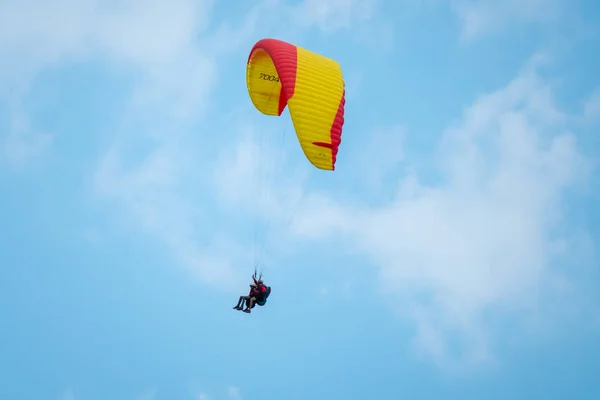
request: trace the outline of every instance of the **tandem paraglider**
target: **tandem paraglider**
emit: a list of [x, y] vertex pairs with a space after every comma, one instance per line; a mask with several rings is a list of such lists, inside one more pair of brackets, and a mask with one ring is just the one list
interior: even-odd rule
[[241, 310], [246, 313], [251, 313], [251, 309], [255, 308], [255, 305], [264, 306], [271, 292], [271, 287], [265, 285], [261, 278], [256, 279], [256, 273], [252, 276], [253, 282], [250, 286], [250, 293], [246, 296], [240, 296], [237, 305], [232, 308], [237, 310]]
[[[261, 113], [268, 116], [281, 116], [287, 107], [300, 146], [307, 160], [319, 170], [334, 171], [344, 123], [345, 93], [345, 84], [340, 64], [334, 60], [298, 46], [276, 39], [267, 38], [258, 41], [252, 48], [247, 60], [246, 77], [248, 93], [254, 107]], [[262, 273], [256, 280], [256, 268], [260, 263], [255, 244], [255, 271], [249, 294], [240, 298], [234, 309], [250, 313], [255, 305], [264, 306], [272, 290], [261, 281]], [[259, 157], [270, 158], [273, 154], [267, 153]]]

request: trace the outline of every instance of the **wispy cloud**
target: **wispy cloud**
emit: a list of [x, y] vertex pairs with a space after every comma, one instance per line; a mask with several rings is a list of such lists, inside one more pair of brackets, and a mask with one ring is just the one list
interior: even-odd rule
[[163, 5], [132, 0], [121, 2], [118, 8], [106, 7], [101, 1], [89, 0], [82, 1], [64, 0], [50, 3], [29, 0], [21, 2], [3, 2], [0, 6], [2, 33], [0, 40], [0, 58], [4, 60], [0, 69], [0, 100], [12, 106], [8, 111], [13, 113], [14, 127], [2, 138], [5, 158], [20, 166], [47, 150], [52, 140], [50, 133], [36, 131], [35, 126], [27, 127], [28, 110], [21, 107], [13, 110], [27, 95], [36, 75], [45, 68], [88, 60], [96, 60], [109, 71], [134, 77], [135, 84], [130, 103], [130, 113], [141, 119], [156, 114], [157, 110], [177, 118], [189, 117], [201, 110], [213, 81], [214, 63], [196, 47], [196, 37], [206, 29], [212, 2], [179, 0]]
[[496, 32], [511, 26], [514, 23], [522, 23], [542, 21], [557, 15], [561, 3], [557, 0], [530, 0], [526, 1], [512, 0], [499, 1], [489, 0], [478, 0], [474, 1], [464, 0], [453, 0], [451, 4], [461, 19], [462, 25], [462, 34], [464, 39], [471, 40], [479, 36]]
[[163, 90], [170, 87], [161, 71], [182, 68], [181, 72], [188, 72], [188, 78], [196, 78], [187, 69], [193, 65], [198, 53], [194, 49], [193, 42], [196, 34], [203, 32], [206, 28], [212, 1], [177, 0], [166, 5], [129, 0], [120, 3], [120, 8], [103, 7], [103, 2], [94, 0], [79, 1], [65, 0], [50, 3], [29, 0], [21, 2], [4, 2], [1, 6], [3, 33], [0, 43], [0, 54], [3, 60], [11, 60], [3, 65], [1, 72], [4, 79], [14, 79], [16, 75], [25, 75], [37, 72], [41, 69], [64, 61], [73, 62], [89, 58], [100, 58], [113, 67], [134, 67], [137, 72], [144, 71], [143, 78], [156, 83]]
[[60, 397], [60, 400], [76, 400], [76, 398], [72, 389], [68, 388], [69, 389], [66, 389]]
[[403, 305], [401, 314], [412, 318], [418, 326], [416, 344], [442, 364], [462, 362], [466, 365], [492, 360], [493, 355], [485, 321], [501, 314], [503, 310], [517, 310], [525, 315], [536, 310], [536, 300], [557, 294], [553, 290], [569, 279], [567, 272], [556, 269], [556, 262], [565, 258], [577, 239], [565, 230], [563, 201], [566, 189], [585, 178], [587, 163], [578, 150], [575, 137], [570, 132], [562, 112], [554, 105], [549, 87], [538, 74], [535, 61], [526, 67], [519, 76], [504, 88], [480, 98], [465, 111], [461, 123], [446, 130], [440, 139], [438, 152], [430, 161], [438, 170], [443, 184], [423, 184], [418, 170], [397, 182], [397, 193], [393, 202], [381, 208], [348, 205], [325, 194], [313, 197], [295, 226], [298, 234], [322, 240], [327, 237], [345, 241], [345, 247], [367, 254], [379, 269], [384, 290]]
[[234, 386], [232, 386], [227, 389], [228, 398], [232, 400], [242, 400], [242, 397], [238, 388]]
[[587, 100], [584, 105], [584, 118], [589, 121], [594, 121], [600, 119], [600, 90], [596, 90]]
[[296, 22], [303, 26], [315, 25], [322, 30], [328, 32], [336, 31], [341, 28], [348, 28], [352, 26], [357, 22], [371, 19], [375, 14], [378, 4], [378, 0], [304, 0], [290, 10], [293, 15]]
[[218, 231], [218, 225], [214, 225], [208, 217], [211, 211], [199, 209], [198, 204], [206, 204], [203, 192], [188, 186], [192, 183], [187, 179], [195, 169], [186, 164], [186, 160], [193, 162], [192, 154], [181, 147], [165, 144], [156, 148], [139, 164], [131, 168], [123, 168], [123, 157], [116, 152], [107, 153], [99, 165], [94, 181], [96, 193], [120, 205], [122, 211], [119, 215], [137, 229], [137, 226], [161, 242], [171, 251], [177, 262], [195, 272], [205, 282], [226, 285], [233, 281], [233, 265], [237, 263], [239, 255], [234, 251], [235, 243], [230, 243], [223, 231]]
[[14, 170], [22, 170], [43, 159], [48, 153], [52, 145], [54, 137], [51, 133], [36, 130], [31, 124], [29, 117], [22, 112], [15, 112], [12, 117], [12, 123], [5, 135], [1, 137], [2, 141], [0, 145], [2, 160]]
[[[164, 5], [133, 0], [122, 1], [117, 8], [105, 7], [102, 2], [62, 0], [51, 4], [33, 1], [2, 3], [0, 10], [3, 22], [3, 34], [0, 40], [0, 59], [15, 61], [0, 66], [0, 82], [21, 83], [17, 90], [13, 88], [2, 94], [13, 103], [18, 103], [11, 95], [17, 92], [22, 97], [27, 96], [28, 88], [38, 72], [55, 65], [66, 65], [84, 60], [94, 60], [112, 75], [132, 77], [133, 85], [121, 119], [114, 130], [114, 142], [100, 160], [93, 181], [94, 194], [118, 204], [132, 227], [137, 226], [163, 243], [172, 252], [177, 262], [197, 272], [206, 282], [228, 282], [231, 275], [230, 263], [235, 263], [236, 254], [226, 235], [211, 228], [197, 228], [203, 217], [193, 202], [202, 201], [202, 193], [193, 190], [193, 182], [182, 178], [194, 176], [201, 164], [189, 148], [194, 135], [190, 125], [202, 115], [206, 99], [218, 78], [215, 58], [235, 49], [240, 43], [231, 43], [232, 37], [248, 36], [255, 28], [253, 15], [247, 16], [238, 33], [217, 28], [215, 35], [205, 34], [213, 9], [213, 2], [180, 0]], [[13, 128], [2, 139], [2, 157], [19, 167], [40, 154], [52, 144], [52, 135], [36, 132], [29, 124], [26, 109], [14, 116]], [[139, 165], [130, 158], [141, 142], [154, 147], [149, 153], [142, 155]]]
[[137, 396], [136, 400], [155, 400], [156, 398], [157, 390], [155, 389], [147, 389]]

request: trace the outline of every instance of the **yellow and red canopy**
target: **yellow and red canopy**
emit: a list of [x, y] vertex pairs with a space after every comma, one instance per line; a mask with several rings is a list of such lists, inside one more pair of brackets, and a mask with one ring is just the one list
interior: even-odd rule
[[248, 58], [246, 79], [249, 95], [255, 107], [264, 114], [278, 117], [288, 104], [291, 117], [298, 139], [306, 157], [315, 167], [325, 170], [334, 170], [344, 122], [345, 86], [341, 69], [338, 62], [297, 46], [275, 39], [262, 39], [255, 44]]

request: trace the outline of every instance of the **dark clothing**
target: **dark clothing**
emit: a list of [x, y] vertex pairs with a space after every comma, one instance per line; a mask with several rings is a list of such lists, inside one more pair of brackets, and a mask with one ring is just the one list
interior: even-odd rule
[[255, 298], [259, 295], [260, 291], [257, 287], [251, 285], [250, 293], [246, 296], [240, 296], [237, 305], [233, 308], [236, 309], [241, 309], [245, 307], [249, 307], [251, 298]]
[[233, 308], [242, 308], [247, 306], [248, 305], [251, 298], [251, 296], [240, 296], [237, 305]]
[[249, 294], [246, 296], [240, 296], [237, 305], [233, 307], [234, 309], [241, 310], [245, 307], [244, 312], [249, 313], [251, 309], [255, 307], [255, 305], [264, 306], [269, 295], [271, 291], [271, 288], [264, 285], [261, 280], [257, 281], [253, 275], [254, 284], [250, 285], [251, 287]]

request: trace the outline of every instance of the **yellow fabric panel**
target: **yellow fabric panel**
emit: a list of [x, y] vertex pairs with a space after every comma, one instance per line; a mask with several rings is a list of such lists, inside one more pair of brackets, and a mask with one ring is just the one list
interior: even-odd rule
[[330, 131], [344, 92], [344, 82], [340, 65], [335, 61], [298, 47], [297, 69], [294, 96], [288, 101], [291, 117], [300, 143], [305, 155], [315, 167], [326, 170], [332, 170], [332, 155], [330, 149], [314, 145], [313, 142], [331, 143]]
[[[252, 54], [246, 76], [248, 89], [251, 100], [256, 108], [265, 115], [275, 116], [279, 115], [279, 98], [281, 91], [281, 84], [274, 64], [269, 54], [264, 49], [257, 49]], [[261, 79], [260, 74], [266, 74], [274, 77], [278, 77], [276, 81]]]

